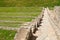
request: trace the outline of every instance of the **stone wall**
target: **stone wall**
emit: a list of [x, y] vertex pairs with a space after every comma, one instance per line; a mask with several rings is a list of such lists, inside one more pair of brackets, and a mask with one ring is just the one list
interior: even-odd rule
[[41, 22], [40, 21], [42, 20], [43, 14], [43, 9], [40, 15], [38, 15], [38, 17], [30, 22], [29, 25], [21, 26], [21, 27], [17, 32], [14, 38], [14, 40], [35, 40], [36, 38], [36, 36], [34, 36], [35, 31], [36, 33], [37, 27], [39, 27]]
[[[49, 10], [49, 8], [46, 8], [42, 10], [42, 11], [40, 15], [38, 15], [38, 17], [33, 20], [31, 22], [28, 22], [27, 26], [26, 24], [24, 24], [25, 26], [21, 26], [21, 28], [18, 30], [17, 34], [15, 35], [14, 40], [36, 40], [37, 39], [37, 40], [41, 40], [46, 37], [44, 35], [50, 35], [50, 36], [46, 36], [48, 38], [56, 40], [57, 39], [60, 40], [60, 19], [59, 19], [59, 16], [58, 13], [60, 13], [60, 11], [58, 11], [58, 9], [60, 10], [59, 8], [54, 8], [54, 10]], [[42, 33], [40, 32], [40, 30], [43, 30], [43, 32]], [[38, 39], [37, 39], [36, 33], [38, 35]], [[59, 38], [55, 38], [55, 36]], [[46, 30], [43, 30], [43, 29], [46, 29]], [[52, 29], [52, 31], [50, 31]], [[50, 35], [50, 33], [52, 34]], [[53, 38], [51, 38], [52, 36]], [[54, 35], [56, 35], [54, 36]], [[41, 21], [42, 21], [42, 22]], [[42, 28], [42, 29], [41, 28]], [[45, 32], [45, 33], [44, 33]], [[41, 34], [40, 33], [41, 33]], [[44, 34], [44, 35], [43, 34]], [[41, 38], [40, 38], [41, 37]]]

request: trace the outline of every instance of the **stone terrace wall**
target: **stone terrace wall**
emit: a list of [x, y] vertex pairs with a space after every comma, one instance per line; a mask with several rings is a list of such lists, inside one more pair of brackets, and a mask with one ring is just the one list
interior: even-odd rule
[[42, 20], [43, 14], [43, 9], [40, 15], [38, 15], [38, 17], [36, 19], [32, 20], [33, 21], [28, 24], [30, 25], [21, 26], [21, 27], [16, 34], [14, 38], [14, 40], [35, 40], [36, 36], [32, 35], [36, 32], [37, 28], [38, 27], [39, 27], [41, 22], [40, 21]]
[[[46, 15], [44, 15], [45, 12], [44, 12], [44, 7], [40, 15], [38, 17], [30, 22], [28, 24], [24, 26], [21, 26], [21, 28], [18, 30], [17, 34], [15, 35], [14, 40], [36, 40], [37, 36], [33, 34], [36, 34], [36, 31], [38, 31], [39, 30], [39, 32], [40, 32], [39, 28], [43, 27], [44, 26], [44, 28], [46, 28], [47, 30], [44, 30], [44, 31], [47, 31], [48, 30], [49, 32], [46, 32], [47, 33], [47, 35], [50, 35], [51, 38], [53, 36], [53, 39], [55, 39], [56, 40], [53, 35], [52, 35], [53, 33], [52, 33], [53, 32], [47, 29], [52, 29], [55, 34], [57, 38], [58, 37], [58, 40], [60, 40], [60, 16], [59, 15], [60, 15], [60, 7], [58, 7], [56, 8], [55, 6], [54, 10], [49, 10], [49, 8], [45, 8], [46, 10], [45, 9], [47, 16]], [[43, 25], [41, 23], [44, 23], [44, 22], [47, 21], [47, 20], [43, 19], [44, 18], [43, 16], [46, 16], [45, 18], [47, 18], [48, 19], [48, 22], [44, 24]], [[43, 37], [40, 39], [40, 35], [38, 35], [39, 37], [38, 38], [39, 38], [39, 40], [41, 40]], [[45, 26], [45, 24], [49, 23], [50, 24]], [[49, 28], [49, 25], [50, 25], [51, 28]], [[50, 32], [51, 32], [51, 35], [50, 35]], [[40, 34], [44, 36], [43, 34]], [[45, 21], [42, 20], [45, 20]], [[40, 25], [42, 25], [40, 26]], [[41, 21], [42, 21], [42, 22]], [[47, 28], [46, 27], [47, 27]], [[37, 29], [38, 29], [38, 30]], [[43, 32], [44, 33], [44, 32]]]
[[55, 14], [56, 12], [57, 18], [57, 19], [60, 27], [60, 6], [56, 6], [54, 9]]
[[[50, 20], [48, 21], [52, 24], [51, 25], [55, 32], [55, 34], [57, 38], [57, 40], [60, 40], [60, 26], [58, 25], [60, 25], [59, 21], [60, 23], [59, 17], [58, 13], [59, 15], [58, 11], [59, 10], [54, 8], [53, 12], [51, 12], [47, 7], [47, 9], [48, 15]], [[52, 36], [51, 35], [51, 37], [52, 37]], [[56, 40], [56, 39], [55, 38], [55, 40]]]

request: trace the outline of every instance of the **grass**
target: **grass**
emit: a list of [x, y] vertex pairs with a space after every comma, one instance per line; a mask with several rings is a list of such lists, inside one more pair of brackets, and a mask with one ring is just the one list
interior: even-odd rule
[[[0, 20], [6, 20], [17, 21], [27, 21], [25, 22], [30, 21], [35, 18], [30, 17], [32, 18], [28, 18], [28, 16], [38, 17], [37, 16], [41, 13], [39, 12], [22, 12], [18, 13], [0, 13]], [[18, 17], [14, 17], [16, 16], [24, 16], [22, 17], [24, 18]], [[24, 17], [25, 15], [26, 17], [25, 19]], [[12, 15], [13, 17], [11, 17]], [[5, 17], [6, 16], [8, 17]], [[9, 18], [9, 16], [10, 16], [10, 17]]]
[[0, 17], [0, 20], [5, 20], [16, 21], [27, 21], [25, 22], [30, 21], [32, 21], [30, 20], [34, 18], [13, 18], [5, 17], [7, 18], [3, 17], [5, 18]]
[[14, 37], [16, 33], [16, 31], [6, 30], [4, 30], [0, 29], [0, 40], [14, 40]]
[[[18, 22], [0, 22], [0, 26], [4, 26], [13, 27], [20, 27], [21, 25], [21, 24], [25, 22], [29, 22], [33, 20], [31, 19], [35, 19], [35, 16], [36, 17], [41, 13], [39, 12], [34, 12], [36, 13], [32, 12], [31, 13], [27, 12], [29, 13], [0, 13], [0, 20], [7, 21], [20, 21], [20, 23]], [[15, 17], [15, 16], [23, 16], [23, 18], [17, 17]], [[34, 18], [30, 17], [30, 18], [27, 16], [33, 16]], [[14, 17], [10, 17], [8, 16], [14, 16]], [[7, 17], [5, 17], [6, 15]], [[27, 17], [24, 17], [25, 16]], [[20, 24], [20, 25], [19, 26], [19, 24]], [[21, 23], [21, 22], [22, 22], [22, 23]]]
[[[35, 18], [36, 17], [40, 14], [40, 13], [42, 9], [43, 8], [37, 7], [39, 8], [34, 7], [28, 8], [30, 7], [18, 7], [20, 8], [14, 7], [0, 7], [0, 26], [3, 27], [1, 26], [8, 27], [20, 27], [21, 25], [22, 24], [26, 22], [31, 22], [33, 18], [34, 20]], [[16, 32], [17, 31], [7, 30], [0, 29], [0, 40], [14, 40], [14, 37], [16, 33]], [[33, 16], [34, 17], [29, 17], [29, 16]], [[15, 16], [20, 16], [18, 17], [17, 17]], [[19, 17], [21, 16], [23, 17]], [[25, 18], [25, 16], [26, 16], [26, 17]], [[14, 21], [16, 22], [13, 22]]]
[[0, 22], [0, 26], [9, 27], [19, 27], [23, 24], [19, 22], [13, 22], [15, 23], [11, 22]]
[[30, 16], [34, 16], [34, 17], [40, 14], [40, 12], [0, 12], [0, 18], [2, 15], [2, 17], [6, 16], [10, 17], [8, 16], [28, 16], [26, 17]]
[[[35, 19], [35, 17], [37, 17], [40, 13], [42, 9], [42, 7], [0, 7], [1, 9], [0, 9], [0, 21], [2, 20], [3, 22], [0, 22], [0, 26], [5, 26], [5, 27], [8, 26], [8, 27], [20, 27], [22, 23], [22, 24], [26, 22], [31, 22], [32, 21], [32, 19]], [[13, 21], [19, 21], [19, 22], [13, 22]], [[8, 22], [5, 22], [5, 21], [8, 21]], [[9, 22], [9, 21], [12, 21], [12, 22]], [[4, 10], [4, 9], [6, 9]], [[29, 16], [31, 16], [29, 17]], [[16, 17], [17, 16], [17, 17]], [[22, 16], [22, 17], [21, 16]], [[26, 17], [25, 17], [26, 16]]]
[[[0, 7], [0, 12], [41, 12], [42, 7]], [[4, 11], [4, 9], [5, 9], [5, 10]]]
[[[18, 1], [14, 0], [7, 0], [9, 1], [5, 0], [0, 0], [0, 20], [9, 21], [21, 21], [19, 22], [0, 22], [0, 26], [2, 26], [7, 27], [5, 26], [12, 27], [20, 27], [22, 23], [27, 22], [33, 21], [31, 20], [35, 18], [28, 18], [28, 16], [30, 16], [37, 17], [40, 13], [42, 9], [42, 7], [48, 7], [59, 6], [60, 4], [60, 0], [16, 0]], [[16, 31], [8, 30], [4, 30], [0, 29], [0, 40], [14, 40], [14, 37], [16, 33]], [[23, 18], [17, 17], [15, 16], [23, 16]], [[24, 16], [27, 16], [25, 19]], [[52, 9], [54, 8], [49, 8]], [[40, 8], [40, 6], [41, 6], [41, 7]], [[6, 16], [7, 16], [7, 17], [6, 18]], [[12, 17], [13, 16], [15, 17]], [[22, 21], [24, 22], [21, 22]]]
[[54, 6], [59, 6], [60, 4], [60, 0], [0, 0], [0, 7], [40, 7], [41, 6], [46, 7], [49, 6], [47, 7]]
[[49, 7], [50, 10], [54, 10], [54, 7]]

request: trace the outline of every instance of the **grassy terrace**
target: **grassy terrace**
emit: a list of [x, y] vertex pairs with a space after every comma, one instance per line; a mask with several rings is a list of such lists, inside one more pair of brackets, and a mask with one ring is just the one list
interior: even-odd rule
[[[23, 24], [25, 22], [29, 22], [33, 20], [31, 19], [35, 19], [35, 17], [37, 17], [40, 13], [42, 9], [41, 7], [0, 7], [0, 26], [11, 27], [20, 27], [22, 23]], [[5, 10], [4, 11], [4, 9], [5, 9]]]
[[0, 12], [40, 12], [42, 8], [43, 7], [0, 7]]
[[[41, 7], [0, 7], [0, 26], [3, 27], [1, 26], [8, 27], [20, 27], [21, 25], [22, 24], [26, 22], [28, 22], [33, 21], [31, 20], [36, 18], [34, 17], [37, 17], [40, 13], [42, 9]], [[16, 31], [8, 30], [6, 30], [0, 29], [0, 40], [14, 40], [14, 37], [16, 33]]]
[[13, 40], [16, 33], [16, 31], [4, 30], [0, 29], [0, 40]]
[[[40, 13], [42, 9], [42, 7], [53, 7], [49, 9], [53, 9], [54, 6], [59, 6], [60, 4], [60, 0], [0, 0], [0, 26], [3, 27], [1, 26], [8, 27], [20, 27], [21, 25], [22, 24], [26, 22], [28, 22], [32, 21], [33, 18], [34, 20], [36, 16], [37, 17]], [[8, 30], [6, 30], [0, 29], [0, 40], [14, 40], [14, 37], [16, 33], [16, 31]]]
[[15, 22], [17, 23], [7, 22], [0, 22], [0, 26], [9, 27], [20, 27], [22, 23], [19, 23]]
[[0, 17], [7, 17], [5, 16], [10, 17], [14, 16], [12, 17], [20, 16], [18, 17], [22, 16], [24, 17], [25, 16], [30, 17], [28, 16], [33, 16], [33, 17], [37, 16], [40, 12], [0, 12]]

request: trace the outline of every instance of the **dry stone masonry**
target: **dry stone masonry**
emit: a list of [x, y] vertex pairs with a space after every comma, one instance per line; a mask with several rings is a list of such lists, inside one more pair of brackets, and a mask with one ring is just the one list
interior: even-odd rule
[[57, 6], [53, 9], [55, 10], [49, 10], [49, 8], [43, 8], [42, 13], [41, 11], [41, 15], [40, 15], [35, 19], [31, 22], [29, 22], [29, 25], [23, 26], [20, 28], [14, 38], [14, 40], [60, 40], [60, 5], [58, 8]]

